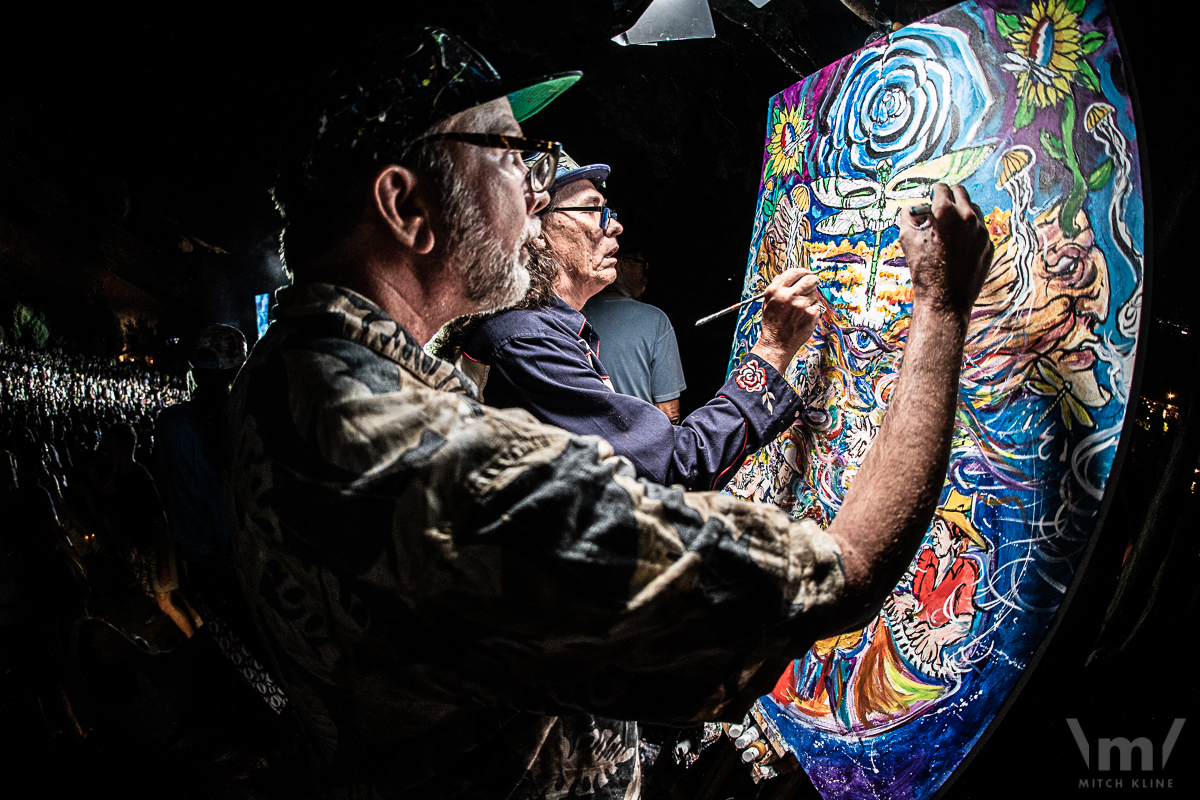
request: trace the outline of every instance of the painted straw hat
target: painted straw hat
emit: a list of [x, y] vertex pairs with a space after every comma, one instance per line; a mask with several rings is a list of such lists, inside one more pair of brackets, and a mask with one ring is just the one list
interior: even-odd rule
[[974, 496], [967, 496], [952, 487], [944, 504], [936, 509], [936, 514], [958, 529], [979, 547], [985, 551], [989, 549], [989, 544], [978, 530], [972, 520], [974, 503]]

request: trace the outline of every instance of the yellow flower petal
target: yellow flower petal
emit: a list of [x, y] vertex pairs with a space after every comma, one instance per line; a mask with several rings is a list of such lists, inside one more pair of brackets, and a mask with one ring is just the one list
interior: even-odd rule
[[1051, 58], [1050, 66], [1063, 73], [1071, 74], [1077, 71], [1078, 67], [1077, 63], [1063, 56], [1056, 55]]

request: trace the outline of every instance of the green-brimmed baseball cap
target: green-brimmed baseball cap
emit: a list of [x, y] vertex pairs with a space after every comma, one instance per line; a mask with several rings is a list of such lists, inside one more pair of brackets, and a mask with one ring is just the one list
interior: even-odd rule
[[285, 146], [276, 193], [286, 203], [290, 194], [320, 192], [358, 166], [394, 157], [436, 123], [468, 109], [507, 96], [517, 121], [530, 118], [583, 76], [576, 71], [505, 81], [481, 54], [454, 33], [433, 26], [409, 28], [394, 37], [386, 48], [378, 49], [355, 64], [340, 68], [328, 77], [317, 90], [313, 107], [302, 123], [292, 130], [290, 146]]

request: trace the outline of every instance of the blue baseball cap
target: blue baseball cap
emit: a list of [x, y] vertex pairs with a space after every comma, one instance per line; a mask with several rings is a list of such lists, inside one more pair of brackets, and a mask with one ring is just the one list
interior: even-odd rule
[[551, 194], [566, 185], [581, 180], [590, 180], [597, 189], [603, 188], [611, 170], [607, 164], [593, 164], [581, 166], [563, 150], [558, 163], [555, 178], [548, 190]]

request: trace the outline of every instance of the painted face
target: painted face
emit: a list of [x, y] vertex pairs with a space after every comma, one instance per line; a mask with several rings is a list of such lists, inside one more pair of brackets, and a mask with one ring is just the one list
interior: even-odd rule
[[1098, 385], [1094, 369], [1096, 360], [1095, 347], [1100, 341], [1094, 329], [1107, 318], [1110, 296], [1109, 276], [1105, 257], [1095, 243], [1095, 236], [1086, 214], [1081, 210], [1074, 221], [1078, 232], [1070, 238], [1063, 232], [1058, 207], [1054, 207], [1035, 218], [1039, 246], [1033, 261], [1033, 288], [1036, 307], [1070, 315], [1071, 323], [1046, 358], [1059, 374], [1071, 384], [1073, 394], [1084, 404], [1095, 407], [1103, 405], [1107, 400], [1107, 392]]
[[[1110, 392], [1098, 384], [1095, 369], [1100, 340], [1095, 329], [1107, 319], [1111, 291], [1106, 260], [1096, 244], [1090, 221], [1083, 211], [1076, 216], [1074, 236], [1064, 235], [1058, 205], [1037, 216], [1028, 235], [1031, 253], [1018, 255], [1017, 236], [1010, 234], [1011, 216], [997, 212], [989, 216], [997, 255], [973, 313], [965, 350], [964, 383], [987, 389], [975, 401], [987, 404], [1005, 396], [1032, 381], [1043, 383], [1041, 394], [1052, 394], [1068, 384], [1074, 402], [1094, 408], [1105, 405]], [[1029, 286], [1023, 296], [1021, 286]]]
[[944, 558], [950, 554], [954, 547], [954, 536], [949, 524], [939, 516], [935, 518], [932, 533], [932, 548], [935, 555], [939, 558]]
[[[877, 260], [873, 248], [863, 242], [852, 244], [848, 238], [837, 242], [809, 244], [812, 270], [818, 274], [823, 288], [840, 313], [853, 324], [864, 325], [879, 330], [888, 330], [898, 319], [911, 313], [912, 293], [911, 280], [903, 252], [897, 242], [881, 248]], [[872, 265], [876, 274], [872, 283]]]
[[798, 186], [790, 192], [780, 197], [774, 213], [765, 228], [756, 256], [756, 263], [759, 268], [760, 288], [764, 288], [770, 281], [790, 267], [811, 268], [806, 246], [811, 234], [811, 224], [807, 217], [810, 201], [807, 188]]
[[[587, 211], [564, 211], [546, 214], [544, 224], [544, 236], [549, 242], [566, 276], [578, 287], [594, 294], [615, 280], [618, 244], [616, 239], [624, 230], [619, 220], [610, 220], [607, 229], [600, 229], [600, 213]], [[588, 180], [580, 180], [564, 187], [555, 194], [555, 207], [574, 207], [605, 206], [607, 202], [603, 194]]]

